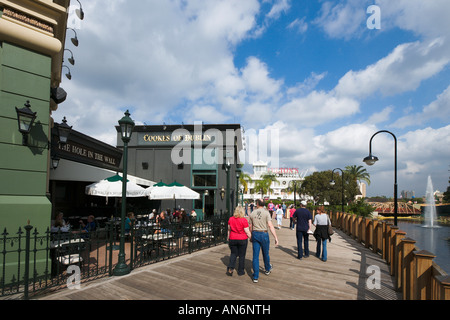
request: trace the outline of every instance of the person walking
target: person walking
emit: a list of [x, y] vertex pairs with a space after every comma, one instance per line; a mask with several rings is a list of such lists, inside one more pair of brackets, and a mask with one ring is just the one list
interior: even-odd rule
[[251, 213], [249, 218], [250, 220], [251, 240], [253, 247], [253, 256], [252, 260], [253, 276], [253, 282], [257, 284], [259, 276], [259, 255], [261, 250], [262, 252], [265, 270], [264, 274], [269, 275], [274, 267], [270, 262], [269, 250], [270, 244], [270, 239], [268, 233], [269, 229], [275, 239], [275, 246], [278, 246], [278, 240], [269, 211], [265, 208], [263, 200], [258, 199], [256, 203], [257, 208]]
[[248, 238], [251, 238], [248, 221], [245, 217], [245, 211], [241, 206], [237, 206], [235, 210], [233, 216], [229, 218], [228, 225], [228, 237], [229, 247], [231, 251], [229, 263], [227, 269], [227, 275], [231, 277], [235, 268], [237, 257], [239, 257], [239, 262], [237, 272], [238, 275], [244, 275], [244, 270], [245, 258], [248, 242]]
[[[314, 232], [314, 236], [317, 242], [316, 253], [316, 257], [320, 259], [325, 262], [327, 261], [327, 240], [331, 241], [331, 238], [328, 232], [328, 226], [331, 222], [328, 216], [324, 211], [324, 207], [318, 207], [316, 211], [317, 211], [313, 223], [316, 228]], [[322, 253], [321, 251], [322, 248]]]
[[279, 229], [280, 229], [282, 225], [282, 221], [284, 213], [281, 207], [282, 206], [278, 206], [277, 210], [276, 211], [277, 227]]
[[290, 224], [290, 229], [293, 230], [294, 230], [295, 224], [295, 218], [294, 220], [293, 215], [296, 210], [293, 204], [289, 206], [289, 210]]
[[[309, 210], [305, 209], [306, 201], [301, 201], [300, 207], [294, 212], [293, 217], [297, 225], [296, 236], [297, 240], [297, 244], [298, 254], [297, 258], [301, 260], [304, 256], [306, 258], [309, 257], [309, 235], [308, 231], [310, 231], [312, 222], [312, 216]], [[302, 242], [304, 245], [304, 255], [303, 254], [303, 249]]]

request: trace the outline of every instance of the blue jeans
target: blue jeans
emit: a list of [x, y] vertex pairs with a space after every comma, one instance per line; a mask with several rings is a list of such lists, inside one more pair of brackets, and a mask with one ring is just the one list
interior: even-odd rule
[[[323, 239], [319, 238], [317, 240], [316, 255], [317, 257], [322, 259], [324, 261], [328, 260], [327, 259], [327, 239]], [[323, 243], [322, 254], [320, 258], [321, 248], [321, 244]]]
[[253, 278], [258, 280], [259, 276], [259, 258], [260, 248], [262, 251], [265, 270], [271, 270], [270, 262], [269, 251], [270, 242], [269, 235], [267, 232], [262, 232], [252, 231], [253, 257], [252, 263], [253, 271]]
[[303, 256], [303, 251], [302, 242], [304, 245], [304, 254], [307, 258], [309, 255], [309, 233], [308, 235], [307, 231], [301, 231], [297, 230], [296, 232], [297, 242], [298, 253], [298, 257], [300, 260]]

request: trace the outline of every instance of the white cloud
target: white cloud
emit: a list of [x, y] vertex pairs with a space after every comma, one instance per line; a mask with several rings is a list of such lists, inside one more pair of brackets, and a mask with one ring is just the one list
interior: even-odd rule
[[381, 30], [378, 32], [384, 32], [396, 28], [413, 32], [418, 35], [427, 38], [432, 38], [449, 35], [450, 27], [450, 21], [448, 18], [448, 12], [450, 12], [450, 2], [446, 0], [435, 0], [431, 1], [415, 0], [377, 0], [373, 4], [373, 1], [351, 0], [345, 0], [341, 1], [325, 1], [321, 7], [320, 16], [312, 22], [319, 26], [329, 37], [333, 38], [349, 40], [353, 38], [360, 38], [368, 31], [366, 22], [369, 17], [366, 11], [370, 5], [375, 5], [379, 6], [381, 15]]
[[436, 100], [432, 102], [423, 108], [422, 112], [407, 115], [396, 120], [391, 126], [395, 128], [404, 128], [410, 126], [414, 126], [421, 125], [425, 123], [431, 119], [438, 119], [445, 123], [450, 123], [450, 86], [449, 86], [439, 95]]
[[323, 124], [336, 119], [347, 117], [356, 113], [359, 111], [359, 102], [353, 99], [345, 97], [337, 97], [334, 92], [314, 91], [305, 96], [300, 98], [295, 98], [285, 104], [279, 109], [278, 116], [285, 119], [289, 119], [289, 124], [297, 123], [307, 127], [311, 127]]
[[327, 74], [327, 72], [322, 72], [324, 73], [318, 74], [312, 71], [311, 75], [302, 82], [298, 84], [294, 87], [288, 88], [286, 92], [288, 96], [301, 96], [312, 91]]
[[284, 11], [284, 13], [288, 11], [290, 7], [290, 4], [291, 0], [276, 0], [274, 5], [272, 7], [268, 14], [266, 16], [267, 18], [272, 19], [277, 19]]
[[340, 79], [336, 89], [337, 94], [352, 97], [364, 98], [378, 92], [384, 95], [389, 96], [417, 89], [423, 80], [428, 79], [443, 70], [445, 66], [449, 64], [450, 60], [450, 56], [449, 45], [441, 38], [437, 38], [430, 41], [407, 43], [399, 45], [386, 57], [360, 71], [349, 71]]
[[355, 37], [359, 37], [363, 31], [362, 25], [366, 20], [366, 9], [360, 0], [350, 0], [343, 2], [339, 1], [339, 3], [326, 1], [321, 8], [321, 15], [312, 22], [322, 28], [329, 37], [336, 38], [349, 39]]
[[366, 122], [368, 124], [377, 124], [388, 121], [393, 110], [393, 107], [390, 106], [385, 108], [382, 111], [378, 112], [372, 114]]
[[397, 27], [404, 30], [408, 30], [425, 37], [430, 38], [439, 37], [444, 35], [448, 36], [450, 31], [450, 20], [447, 18], [450, 11], [450, 2], [446, 0], [435, 0], [431, 1], [415, 0], [398, 0], [394, 1], [388, 0], [377, 0], [376, 3], [380, 6], [383, 24], [383, 28], [388, 28]]
[[219, 38], [223, 38], [232, 43], [236, 43], [246, 36], [248, 31], [254, 27], [255, 23], [255, 15], [259, 9], [259, 3], [255, 0], [246, 1], [234, 0], [229, 1], [203, 1], [199, 2], [197, 7], [198, 11], [197, 17], [198, 23], [198, 31], [204, 33], [206, 37], [215, 41]]
[[202, 121], [205, 123], [215, 124], [227, 122], [229, 117], [226, 115], [217, 111], [217, 109], [213, 106], [195, 106], [190, 108], [188, 113], [186, 115], [185, 120], [189, 123], [193, 123], [197, 121]]
[[305, 21], [306, 17], [301, 18], [303, 19], [298, 19], [298, 18], [291, 22], [287, 27], [289, 29], [293, 29], [297, 31], [297, 32], [301, 34], [305, 33], [308, 29], [308, 23]]
[[276, 98], [279, 93], [282, 82], [281, 80], [275, 80], [270, 78], [268, 68], [267, 70], [267, 65], [262, 62], [258, 59], [254, 57], [250, 57], [247, 61], [247, 65], [242, 71], [242, 78], [245, 83], [248, 90], [249, 94], [258, 96], [257, 100], [263, 100]]

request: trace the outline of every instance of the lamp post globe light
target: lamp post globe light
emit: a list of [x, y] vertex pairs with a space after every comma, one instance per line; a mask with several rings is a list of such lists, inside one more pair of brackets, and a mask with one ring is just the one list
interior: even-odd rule
[[130, 141], [133, 129], [135, 125], [133, 121], [130, 117], [129, 111], [127, 110], [124, 117], [118, 121], [120, 126], [121, 138], [124, 144], [123, 157], [123, 164], [122, 187], [122, 195], [121, 218], [120, 248], [119, 250], [118, 263], [113, 272], [115, 276], [121, 276], [130, 273], [130, 268], [125, 262], [125, 222], [126, 200], [127, 169], [127, 165], [128, 143]]
[[375, 136], [380, 133], [389, 133], [394, 139], [394, 225], [397, 226], [398, 213], [397, 192], [397, 139], [395, 135], [391, 132], [386, 130], [381, 130], [377, 132], [371, 137], [369, 144], [369, 155], [363, 159], [363, 162], [370, 166], [374, 164], [379, 160], [378, 157], [372, 155], [372, 141]]

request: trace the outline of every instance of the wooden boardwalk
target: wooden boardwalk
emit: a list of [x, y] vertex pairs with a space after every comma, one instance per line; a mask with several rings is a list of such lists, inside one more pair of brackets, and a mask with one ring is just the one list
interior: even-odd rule
[[[387, 264], [378, 256], [339, 230], [332, 237], [332, 242], [328, 244], [328, 262], [323, 262], [315, 257], [316, 240], [310, 235], [310, 257], [298, 261], [295, 231], [288, 229], [289, 220], [284, 219], [282, 228], [277, 231], [279, 242], [278, 248], [271, 241], [270, 256], [274, 268], [270, 276], [260, 272], [259, 283], [253, 283], [251, 279], [252, 269], [251, 263], [252, 255], [252, 246], [249, 242], [245, 263], [246, 275], [238, 276], [235, 271], [231, 278], [225, 274], [230, 252], [226, 244], [221, 245], [133, 270], [129, 275], [118, 277], [108, 277], [81, 285], [80, 289], [63, 289], [50, 295], [34, 297], [40, 300], [399, 300], [402, 296], [394, 290], [393, 280], [389, 273]], [[371, 273], [367, 274], [368, 266], [377, 266], [381, 271], [381, 289], [369, 289], [366, 283]]]

